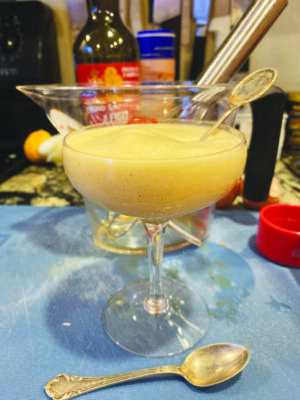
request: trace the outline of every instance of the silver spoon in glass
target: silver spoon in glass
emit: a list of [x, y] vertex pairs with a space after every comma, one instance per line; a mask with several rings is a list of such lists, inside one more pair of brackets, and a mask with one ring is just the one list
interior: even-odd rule
[[273, 68], [264, 68], [256, 71], [248, 75], [237, 84], [233, 90], [230, 97], [230, 107], [222, 116], [204, 135], [200, 140], [202, 142], [207, 139], [208, 136], [215, 132], [218, 127], [229, 115], [240, 107], [253, 101], [257, 99], [263, 95], [273, 84], [277, 76], [277, 71]]
[[50, 380], [45, 386], [45, 390], [48, 396], [54, 400], [66, 400], [94, 390], [128, 381], [134, 380], [147, 377], [168, 374], [176, 374], [183, 377], [194, 386], [203, 387], [215, 385], [225, 381], [233, 377], [243, 370], [248, 363], [250, 358], [250, 353], [244, 346], [230, 343], [218, 343], [199, 348], [189, 354], [181, 366], [160, 366], [116, 375], [100, 377], [80, 377], [71, 375], [61, 374]]

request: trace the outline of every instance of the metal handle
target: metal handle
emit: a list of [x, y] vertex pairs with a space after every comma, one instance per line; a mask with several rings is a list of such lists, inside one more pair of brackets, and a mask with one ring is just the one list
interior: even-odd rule
[[216, 52], [214, 56], [196, 80], [197, 85], [221, 83], [227, 82], [242, 64], [282, 11], [288, 3], [288, 0], [257, 0], [247, 10], [237, 25], [236, 25]]
[[217, 128], [221, 125], [224, 120], [230, 116], [233, 112], [239, 108], [239, 105], [232, 107], [225, 112], [213, 125], [205, 134], [201, 137], [200, 142], [204, 142], [207, 138], [210, 135], [215, 132]]
[[45, 390], [48, 396], [54, 400], [67, 400], [91, 391], [128, 381], [144, 378], [149, 376], [165, 374], [177, 374], [181, 375], [180, 367], [176, 366], [160, 366], [131, 372], [108, 376], [100, 377], [82, 377], [65, 374], [61, 374], [50, 380], [45, 386]]
[[202, 247], [204, 242], [203, 240], [191, 234], [172, 221], [169, 221], [168, 224], [169, 227], [175, 231], [180, 234], [188, 241], [192, 244], [196, 245], [197, 246]]

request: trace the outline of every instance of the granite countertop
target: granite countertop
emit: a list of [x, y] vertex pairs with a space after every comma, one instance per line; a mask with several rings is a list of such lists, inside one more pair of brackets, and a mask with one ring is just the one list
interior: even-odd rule
[[[57, 166], [53, 164], [42, 164], [38, 165], [31, 165], [18, 174], [10, 178], [6, 181], [0, 184], [0, 205], [22, 205], [45, 206], [83, 206], [84, 202], [80, 194], [73, 188], [66, 175], [62, 166]], [[290, 156], [286, 155], [276, 162], [275, 175], [280, 184], [280, 197], [279, 202], [282, 203], [296, 204], [300, 205], [300, 178], [288, 168]], [[241, 198], [237, 198], [232, 208], [244, 208]]]
[[39, 165], [31, 165], [26, 168], [20, 173], [10, 178], [6, 181], [0, 184], [0, 204], [5, 205], [22, 205], [45, 206], [83, 206], [84, 202], [81, 196], [72, 186], [66, 175], [62, 166], [57, 166], [53, 164], [41, 164]]

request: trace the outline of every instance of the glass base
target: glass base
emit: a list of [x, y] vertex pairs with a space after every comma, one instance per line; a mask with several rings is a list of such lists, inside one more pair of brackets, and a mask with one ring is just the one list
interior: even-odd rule
[[[136, 218], [122, 215], [108, 211], [86, 198], [84, 198], [87, 214], [94, 243], [98, 246], [108, 251], [119, 254], [130, 254], [143, 255], [147, 253], [147, 242], [145, 234], [145, 230], [142, 222]], [[204, 242], [208, 238], [213, 209], [212, 205], [191, 214], [175, 218], [172, 222], [191, 235], [195, 236]], [[184, 238], [180, 233], [168, 226], [165, 233], [164, 246], [164, 253], [174, 251], [192, 244]]]
[[104, 328], [111, 339], [119, 346], [128, 351], [139, 355], [153, 357], [159, 357], [170, 356], [184, 351], [195, 346], [206, 334], [209, 324], [209, 317], [207, 307], [201, 296], [178, 281], [168, 279], [163, 281], [163, 292], [165, 293], [168, 305], [165, 311], [157, 314], [145, 311], [145, 301], [149, 292], [149, 280], [145, 280], [133, 283], [123, 288], [112, 296], [108, 303], [103, 315]]

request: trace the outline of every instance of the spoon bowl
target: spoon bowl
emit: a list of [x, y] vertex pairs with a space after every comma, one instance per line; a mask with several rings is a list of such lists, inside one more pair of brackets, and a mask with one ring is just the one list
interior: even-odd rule
[[50, 380], [45, 386], [45, 390], [48, 396], [54, 400], [66, 400], [83, 394], [98, 389], [128, 381], [134, 380], [151, 376], [170, 374], [176, 374], [182, 376], [191, 384], [198, 387], [205, 387], [215, 385], [230, 379], [235, 376], [245, 368], [249, 361], [250, 357], [250, 353], [244, 346], [230, 343], [218, 343], [198, 348], [188, 355], [181, 366], [164, 366], [156, 367], [115, 375], [99, 377], [82, 377], [64, 374], [61, 374]]
[[187, 357], [181, 367], [182, 371], [182, 375], [187, 381], [195, 386], [202, 387], [210, 386], [218, 384], [232, 378], [245, 368], [250, 358], [250, 353], [244, 346], [228, 343], [220, 343], [216, 344], [205, 346], [194, 351]]
[[230, 101], [230, 107], [214, 125], [204, 134], [200, 140], [202, 142], [207, 139], [207, 137], [216, 131], [216, 130], [226, 118], [228, 118], [230, 114], [242, 106], [260, 98], [273, 84], [277, 76], [277, 71], [273, 68], [263, 68], [253, 72], [240, 81], [231, 92]]

